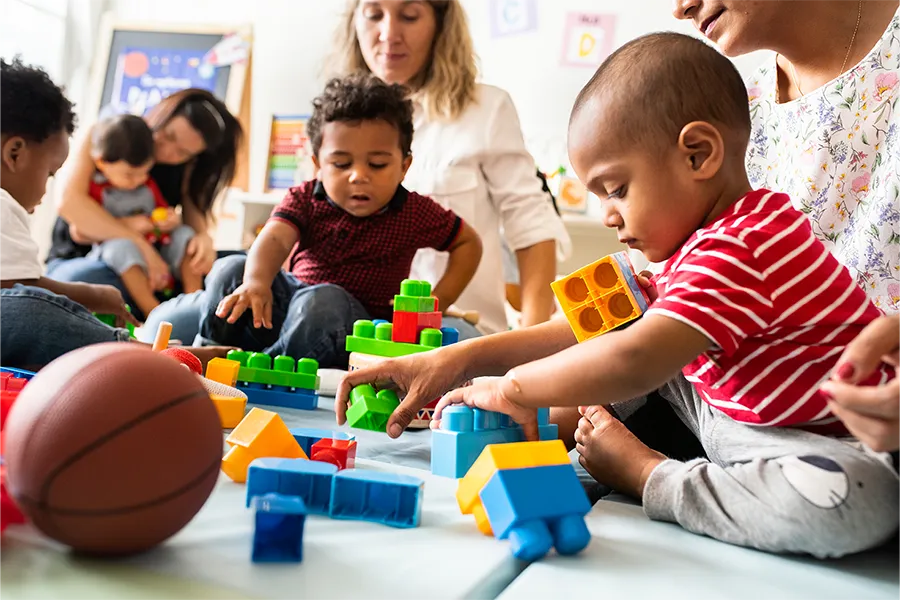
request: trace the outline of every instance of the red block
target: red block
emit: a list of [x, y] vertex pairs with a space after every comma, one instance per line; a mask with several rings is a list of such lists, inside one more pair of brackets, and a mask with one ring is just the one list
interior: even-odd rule
[[418, 313], [418, 333], [420, 333], [422, 329], [429, 328], [440, 330], [442, 325], [442, 316], [440, 312], [436, 311], [430, 312]]
[[324, 438], [312, 445], [310, 453], [310, 460], [319, 461], [334, 464], [340, 470], [354, 467], [356, 454], [357, 444], [355, 440], [339, 440]]
[[392, 341], [397, 342], [402, 342], [414, 344], [418, 343], [418, 333], [419, 313], [398, 311], [394, 311], [393, 315], [392, 334]]
[[0, 465], [0, 533], [10, 524], [21, 524], [26, 522], [25, 517], [6, 490], [5, 483], [5, 466]]

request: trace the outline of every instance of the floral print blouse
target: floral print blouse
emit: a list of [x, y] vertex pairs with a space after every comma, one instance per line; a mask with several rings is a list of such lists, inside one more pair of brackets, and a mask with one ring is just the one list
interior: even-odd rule
[[898, 10], [878, 44], [860, 63], [828, 84], [792, 102], [776, 104], [776, 69], [774, 57], [747, 81], [752, 123], [751, 137], [747, 157], [747, 168], [751, 185], [789, 193], [795, 207], [809, 216], [816, 234], [842, 263], [848, 267], [879, 309], [886, 313], [900, 312], [900, 207], [897, 202], [900, 195], [900, 113], [897, 105], [900, 100], [900, 14]]

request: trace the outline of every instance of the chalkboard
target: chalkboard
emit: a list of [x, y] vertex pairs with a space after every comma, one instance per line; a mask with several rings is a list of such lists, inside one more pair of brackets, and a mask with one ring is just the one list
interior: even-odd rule
[[109, 14], [104, 16], [101, 34], [93, 66], [90, 101], [85, 116], [99, 119], [116, 114], [129, 113], [143, 116], [163, 98], [175, 92], [189, 88], [205, 89], [221, 99], [242, 124], [245, 135], [234, 186], [247, 189], [247, 143], [250, 137], [250, 86], [245, 84], [249, 79], [252, 56], [252, 42], [251, 27], [244, 25], [183, 25], [162, 23], [118, 22]]

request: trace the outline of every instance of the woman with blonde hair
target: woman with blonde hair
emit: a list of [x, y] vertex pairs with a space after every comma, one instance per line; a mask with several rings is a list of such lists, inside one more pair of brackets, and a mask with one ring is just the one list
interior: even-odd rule
[[[397, 0], [350, 0], [337, 32], [335, 50], [329, 62], [330, 74], [345, 74], [357, 71], [369, 71], [386, 81], [409, 87], [415, 107], [415, 131], [412, 147], [414, 159], [404, 184], [410, 189], [429, 196], [457, 213], [479, 233], [484, 243], [482, 262], [475, 276], [456, 304], [461, 309], [479, 311], [481, 332], [490, 333], [508, 329], [504, 303], [502, 242], [514, 251], [522, 279], [522, 326], [547, 321], [554, 307], [550, 283], [556, 276], [556, 257], [564, 257], [571, 247], [568, 235], [536, 173], [535, 162], [526, 149], [517, 113], [508, 93], [498, 88], [477, 82], [476, 58], [465, 12], [458, 0], [401, 1]], [[416, 278], [437, 281], [446, 267], [446, 254], [420, 250], [411, 273]], [[464, 338], [475, 333], [463, 323], [456, 322]]]

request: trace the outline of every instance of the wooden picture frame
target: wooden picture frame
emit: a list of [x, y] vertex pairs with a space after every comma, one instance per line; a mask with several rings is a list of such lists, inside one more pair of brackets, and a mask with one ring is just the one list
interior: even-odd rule
[[[238, 155], [237, 167], [233, 187], [247, 191], [249, 180], [249, 157], [252, 55], [252, 26], [245, 24], [176, 24], [118, 20], [110, 12], [103, 17], [91, 74], [88, 100], [84, 116], [90, 122], [100, 117], [103, 111], [123, 111], [122, 97], [126, 95], [129, 112], [142, 112], [139, 108], [153, 106], [160, 96], [189, 87], [204, 87], [221, 99], [243, 126], [244, 136]], [[219, 66], [207, 77], [201, 78], [194, 62], [226, 38], [240, 41], [242, 55], [240, 60]], [[171, 59], [173, 72], [179, 69], [178, 74], [169, 76], [167, 66]], [[162, 74], [150, 75], [152, 69], [162, 69]], [[139, 59], [135, 68], [130, 61], [136, 55]], [[204, 85], [195, 85], [199, 79]]]

